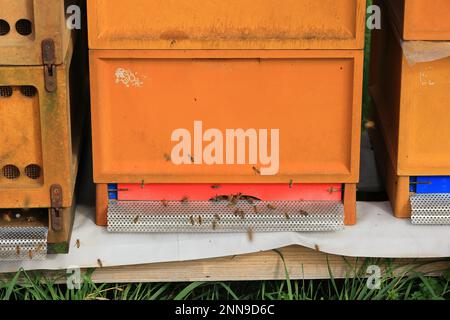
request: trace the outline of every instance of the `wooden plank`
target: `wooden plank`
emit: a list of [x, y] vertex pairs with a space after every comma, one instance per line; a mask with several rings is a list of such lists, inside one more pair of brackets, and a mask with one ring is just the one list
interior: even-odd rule
[[[147, 264], [141, 265], [97, 268], [92, 275], [92, 280], [96, 283], [179, 282], [208, 281], [245, 281], [268, 280], [285, 280], [286, 276], [283, 262], [279, 254], [274, 250], [256, 253], [192, 261]], [[377, 264], [383, 270], [388, 265], [395, 269], [395, 274], [403, 274], [413, 266], [417, 266], [416, 270], [431, 276], [437, 276], [450, 267], [450, 259], [444, 259], [439, 260], [433, 259], [374, 259], [367, 263], [364, 259], [332, 255], [307, 248], [298, 246], [290, 246], [277, 250], [283, 255], [290, 279], [330, 279], [329, 269], [334, 278], [340, 279], [354, 276], [357, 271], [364, 270], [363, 265]], [[48, 271], [44, 273], [48, 278], [60, 283], [65, 283], [66, 271]], [[0, 280], [6, 280], [11, 279], [12, 275], [0, 274]]]
[[[203, 281], [243, 281], [266, 280], [285, 280], [286, 276], [283, 262], [279, 254], [273, 250], [256, 253], [193, 261], [161, 263], [104, 268], [98, 268], [93, 274], [92, 280], [97, 283], [122, 283], [145, 282], [180, 282]], [[364, 259], [332, 255], [307, 248], [298, 246], [291, 246], [278, 250], [283, 255], [290, 279], [330, 279], [329, 269], [334, 278], [341, 278], [352, 277], [364, 263]], [[439, 275], [444, 270], [450, 267], [450, 261], [438, 261], [430, 259], [422, 259], [414, 261], [413, 259], [399, 259], [391, 264], [398, 267], [397, 273], [402, 273], [414, 264], [424, 264], [416, 270], [432, 275]], [[382, 268], [390, 260], [374, 259], [374, 263]]]

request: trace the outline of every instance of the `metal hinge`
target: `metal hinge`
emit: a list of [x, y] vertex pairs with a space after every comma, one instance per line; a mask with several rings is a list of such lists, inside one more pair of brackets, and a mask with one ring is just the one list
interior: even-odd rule
[[56, 184], [51, 186], [50, 190], [51, 204], [50, 212], [51, 218], [51, 227], [53, 231], [61, 231], [63, 223], [62, 210], [63, 194], [62, 189], [63, 188], [59, 185]]
[[44, 75], [45, 87], [47, 92], [52, 92], [56, 91], [57, 85], [56, 59], [55, 46], [53, 39], [44, 39], [41, 44], [42, 48], [42, 57], [44, 68]]

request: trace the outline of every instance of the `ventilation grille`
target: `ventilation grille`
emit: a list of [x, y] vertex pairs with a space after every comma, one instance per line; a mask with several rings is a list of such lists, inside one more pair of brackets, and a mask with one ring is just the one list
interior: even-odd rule
[[38, 260], [42, 260], [46, 258], [47, 252], [47, 241], [48, 229], [45, 227], [0, 227], [0, 261]]
[[110, 200], [108, 211], [108, 231], [113, 232], [197, 232], [246, 232], [250, 230], [256, 232], [303, 231], [333, 231], [342, 229], [344, 225], [343, 203], [335, 201], [291, 201], [267, 202], [259, 201], [252, 204], [246, 201], [241, 201], [232, 205], [227, 201], [215, 202], [208, 201], [176, 202], [142, 201], [124, 201]]
[[18, 33], [23, 36], [27, 36], [31, 34], [32, 32], [32, 24], [30, 20], [26, 19], [21, 19], [17, 21], [15, 26], [16, 28], [17, 33]]
[[14, 180], [19, 178], [20, 176], [20, 171], [18, 167], [14, 165], [7, 165], [2, 168], [2, 173], [5, 178], [10, 180]]
[[413, 224], [424, 225], [443, 225], [450, 224], [450, 194], [415, 194], [410, 197], [411, 207], [411, 219]]

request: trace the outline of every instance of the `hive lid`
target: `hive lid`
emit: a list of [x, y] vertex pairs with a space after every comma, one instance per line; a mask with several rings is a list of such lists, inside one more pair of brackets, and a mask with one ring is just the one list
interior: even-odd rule
[[283, 1], [273, 0], [231, 0], [227, 1], [217, 0], [149, 0], [145, 1], [137, 0], [90, 0], [88, 3], [89, 41], [91, 49], [362, 49], [364, 44], [366, 0], [287, 0]]

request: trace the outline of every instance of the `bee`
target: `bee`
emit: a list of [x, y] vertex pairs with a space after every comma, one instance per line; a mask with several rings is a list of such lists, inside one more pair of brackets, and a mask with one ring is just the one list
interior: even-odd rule
[[214, 218], [216, 221], [220, 221], [221, 220], [220, 216], [216, 213], [215, 215], [214, 213]]
[[331, 193], [339, 192], [343, 190], [342, 189], [330, 187], [329, 189], [328, 187], [328, 192]]
[[12, 220], [10, 214], [8, 213], [4, 213], [2, 217], [4, 221], [8, 222], [12, 222], [10, 221]]
[[30, 216], [31, 217], [26, 217], [26, 221], [29, 223], [35, 222], [37, 220], [35, 218]]
[[214, 189], [219, 189], [222, 187], [219, 185], [212, 185], [211, 188]]
[[188, 203], [189, 199], [186, 195], [185, 198], [184, 196], [181, 200], [181, 203], [186, 204]]
[[375, 128], [375, 124], [374, 122], [369, 120], [370, 121], [367, 121], [364, 125], [366, 129], [371, 129]]
[[198, 221], [199, 225], [202, 225], [203, 221], [202, 216], [198, 216]]
[[253, 230], [250, 226], [250, 228], [248, 228], [247, 233], [248, 238], [251, 243], [253, 240]]
[[270, 203], [268, 205], [267, 203], [267, 208], [271, 210], [276, 210], [277, 207], [274, 205]]
[[33, 259], [33, 254], [32, 250], [29, 250], [28, 253], [29, 258], [32, 259]]
[[253, 166], [252, 168], [255, 173], [259, 175], [261, 174], [260, 168], [259, 170], [257, 167]]
[[103, 264], [101, 260], [99, 259], [97, 259], [97, 263], [100, 268], [103, 268]]
[[16, 254], [19, 255], [20, 255], [21, 250], [19, 245], [17, 245], [16, 248]]
[[253, 206], [254, 213], [257, 214], [259, 213], [259, 210], [257, 206]]
[[145, 186], [145, 183], [143, 179], [141, 182], [141, 188], [142, 190]]
[[250, 197], [246, 197], [246, 199], [244, 200], [246, 200], [248, 204], [253, 205], [254, 204], [254, 200]]
[[320, 252], [320, 250], [319, 245], [315, 244], [315, 250], [319, 252]]
[[300, 210], [299, 213], [300, 215], [305, 216], [305, 217], [309, 215], [306, 211], [302, 210]]
[[217, 220], [213, 220], [212, 223], [212, 229], [215, 230], [216, 230], [217, 226]]
[[81, 245], [80, 241], [78, 238], [76, 241], [76, 247], [79, 249]]
[[289, 188], [292, 188], [293, 186], [293, 180], [291, 179], [289, 183]]
[[170, 155], [166, 153], [165, 155], [164, 153], [164, 157], [165, 161], [169, 162], [170, 160], [171, 162], [171, 156]]
[[245, 219], [245, 214], [243, 210], [241, 209], [236, 209], [234, 213], [235, 216], [239, 216], [241, 219]]
[[37, 252], [38, 250], [38, 252], [42, 250], [43, 249], [43, 245], [41, 244], [39, 244], [36, 249]]
[[189, 218], [189, 222], [192, 223], [190, 224], [194, 226], [195, 225], [195, 221], [193, 216], [190, 216]]
[[288, 212], [284, 212], [284, 215], [287, 220], [290, 220], [290, 216]]
[[161, 202], [161, 204], [165, 207], [169, 206], [168, 205], [168, 203], [164, 198]]
[[138, 215], [133, 219], [133, 223], [136, 224], [139, 222], [140, 216]]
[[229, 195], [228, 198], [228, 206], [234, 206], [237, 202], [234, 195]]
[[195, 159], [192, 155], [188, 155], [190, 159], [191, 162], [194, 163], [195, 163]]

